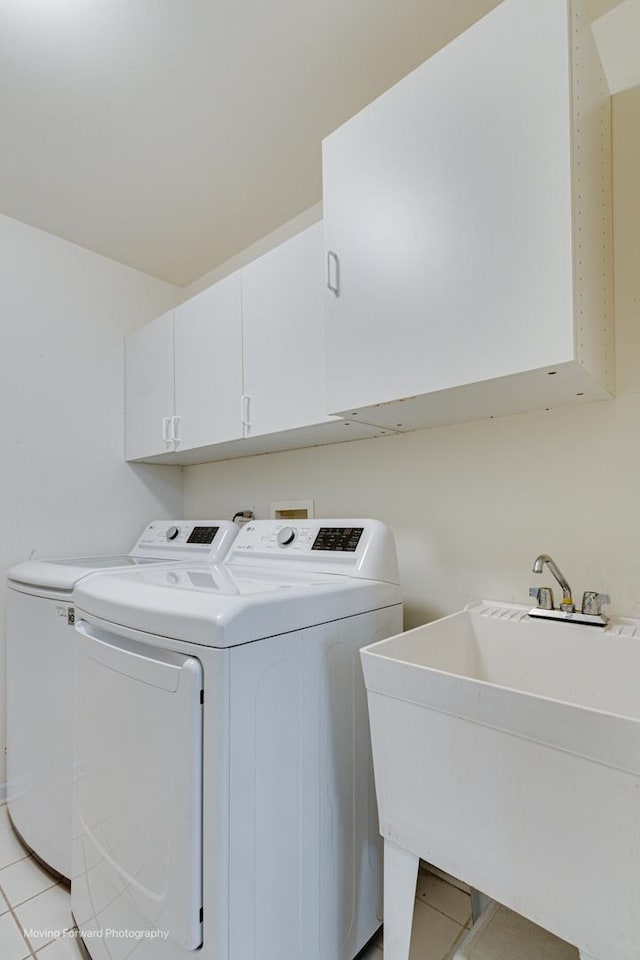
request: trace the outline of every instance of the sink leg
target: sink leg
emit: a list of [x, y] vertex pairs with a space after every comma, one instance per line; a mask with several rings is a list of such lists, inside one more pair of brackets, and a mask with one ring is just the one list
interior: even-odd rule
[[409, 954], [419, 858], [393, 843], [385, 839], [384, 844], [384, 960], [408, 960]]

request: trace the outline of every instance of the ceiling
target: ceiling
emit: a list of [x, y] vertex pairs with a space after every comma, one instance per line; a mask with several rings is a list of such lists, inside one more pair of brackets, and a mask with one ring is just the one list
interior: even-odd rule
[[0, 212], [183, 287], [321, 199], [320, 143], [323, 137], [496, 4], [496, 0], [117, 0], [2, 0], [0, 7]]
[[500, 0], [2, 0], [0, 7], [0, 212], [183, 287], [321, 199], [321, 139], [494, 6]]

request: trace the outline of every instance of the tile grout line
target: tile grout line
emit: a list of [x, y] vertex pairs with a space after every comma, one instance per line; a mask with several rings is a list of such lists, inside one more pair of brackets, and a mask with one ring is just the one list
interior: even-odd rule
[[26, 860], [31, 860], [33, 859], [32, 855], [29, 853], [20, 859], [16, 860], [9, 864], [5, 864], [1, 869], [0, 867], [0, 872], [11, 867], [15, 867], [17, 864], [22, 863]]
[[[414, 903], [419, 903], [432, 909], [456, 925], [459, 929], [451, 943], [439, 960], [451, 960], [456, 950], [467, 933], [469, 928], [456, 919], [445, 913], [437, 907], [416, 895], [414, 899]], [[384, 959], [383, 935], [381, 941], [374, 943], [374, 951], [377, 949], [381, 954]], [[384, 924], [380, 929], [384, 931]]]
[[26, 850], [22, 857], [4, 864], [0, 867], [0, 871], [5, 869], [11, 866], [13, 866], [17, 863], [22, 862], [22, 860], [27, 859], [31, 857], [31, 853]]
[[[51, 885], [21, 901], [15, 905], [16, 909], [33, 900], [52, 889], [58, 886], [65, 888], [67, 886], [61, 881], [55, 881]], [[0, 886], [6, 901], [9, 903], [8, 899], [1, 886]], [[0, 876], [2, 871], [0, 869]]]
[[460, 932], [455, 939], [443, 958], [443, 960], [451, 960], [457, 950], [464, 939], [465, 935], [469, 932], [468, 928], [462, 927]]
[[0, 892], [6, 901], [8, 908], [8, 912], [14, 920], [29, 950], [31, 958], [37, 960], [36, 953], [21, 923], [20, 923], [12, 905], [7, 897], [1, 884], [0, 885]]
[[468, 919], [463, 923], [430, 902], [417, 895], [416, 894], [415, 901], [430, 907], [443, 916], [465, 929], [467, 924], [471, 918], [471, 912]]
[[22, 856], [3, 864], [0, 869], [10, 866], [17, 862], [32, 855], [29, 848], [25, 846], [16, 833], [7, 814], [5, 817], [6, 828], [1, 825], [2, 815], [0, 812], [0, 833], [2, 832], [6, 833], [22, 852]]

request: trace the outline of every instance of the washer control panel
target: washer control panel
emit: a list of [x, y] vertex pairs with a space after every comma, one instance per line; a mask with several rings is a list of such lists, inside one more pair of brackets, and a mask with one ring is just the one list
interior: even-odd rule
[[215, 526], [194, 526], [186, 540], [187, 544], [209, 545], [213, 543], [216, 535], [218, 533], [219, 527]]
[[156, 521], [148, 525], [138, 541], [139, 546], [148, 546], [167, 545], [184, 546], [190, 544], [202, 546], [212, 545], [220, 527], [211, 523], [206, 525], [196, 524], [192, 522], [160, 522]]

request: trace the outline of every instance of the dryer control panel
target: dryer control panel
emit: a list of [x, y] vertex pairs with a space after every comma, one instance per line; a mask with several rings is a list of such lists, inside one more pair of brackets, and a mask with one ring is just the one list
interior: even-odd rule
[[250, 563], [256, 565], [295, 564], [296, 569], [341, 574], [366, 579], [382, 580], [398, 584], [398, 575], [394, 538], [388, 527], [376, 520], [315, 519], [297, 521], [293, 523], [280, 520], [251, 521], [242, 528], [225, 561], [230, 564]]
[[132, 552], [133, 557], [160, 557], [168, 559], [205, 559], [215, 561], [223, 559], [239, 530], [238, 525], [230, 521], [205, 520], [201, 521], [162, 521], [152, 521], [145, 529], [138, 540]]

